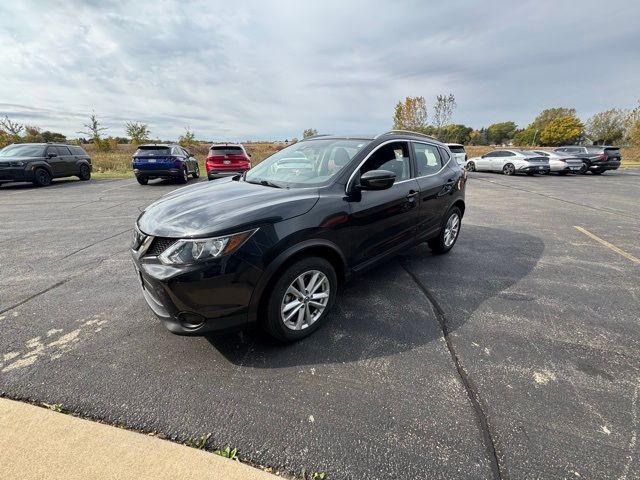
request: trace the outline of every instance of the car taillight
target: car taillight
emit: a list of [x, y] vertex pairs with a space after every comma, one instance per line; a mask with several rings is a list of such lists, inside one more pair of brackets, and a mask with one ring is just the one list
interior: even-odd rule
[[599, 156], [599, 159], [602, 160], [606, 160], [606, 155], [605, 153], [601, 153]]

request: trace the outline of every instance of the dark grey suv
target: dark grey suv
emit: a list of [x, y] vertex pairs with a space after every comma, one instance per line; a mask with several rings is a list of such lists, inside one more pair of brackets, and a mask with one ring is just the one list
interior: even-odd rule
[[12, 144], [0, 150], [0, 184], [10, 182], [32, 182], [37, 186], [46, 186], [50, 184], [53, 178], [76, 176], [83, 180], [90, 180], [92, 167], [90, 157], [82, 147], [74, 145], [43, 143], [24, 143], [22, 144]]

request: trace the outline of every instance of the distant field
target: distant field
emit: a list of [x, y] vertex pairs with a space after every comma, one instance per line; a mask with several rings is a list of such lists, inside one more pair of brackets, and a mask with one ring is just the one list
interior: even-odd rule
[[[106, 176], [125, 176], [132, 175], [131, 164], [131, 156], [135, 150], [135, 146], [128, 144], [119, 144], [117, 149], [109, 152], [98, 152], [93, 145], [89, 144], [84, 146], [87, 152], [91, 155], [95, 173], [97, 177]], [[262, 142], [243, 143], [247, 151], [252, 155], [251, 160], [253, 167], [267, 157], [286, 146], [282, 143]], [[640, 147], [623, 147], [621, 151], [623, 159], [623, 166], [640, 166]], [[204, 170], [204, 161], [210, 144], [199, 144], [189, 150], [194, 152], [200, 164], [202, 173]], [[489, 146], [465, 146], [469, 158], [481, 155], [499, 147]], [[551, 149], [548, 147], [535, 147], [545, 149]]]

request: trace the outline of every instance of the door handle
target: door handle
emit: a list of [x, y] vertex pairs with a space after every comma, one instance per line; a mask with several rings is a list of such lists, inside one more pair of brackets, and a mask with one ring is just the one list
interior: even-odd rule
[[406, 196], [407, 199], [411, 201], [412, 200], [418, 195], [418, 192], [411, 190]]

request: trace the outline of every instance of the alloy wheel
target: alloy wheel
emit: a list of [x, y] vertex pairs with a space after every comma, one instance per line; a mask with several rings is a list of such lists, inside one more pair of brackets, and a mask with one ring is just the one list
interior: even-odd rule
[[515, 169], [514, 165], [510, 164], [508, 164], [503, 167], [503, 173], [506, 175], [512, 175], [515, 173]]
[[285, 326], [292, 330], [299, 330], [306, 329], [318, 320], [324, 311], [329, 301], [331, 292], [329, 280], [325, 274], [318, 270], [311, 270], [303, 273], [294, 280], [287, 289], [281, 303], [281, 319]]
[[446, 248], [452, 246], [456, 239], [459, 231], [460, 223], [460, 219], [457, 213], [453, 213], [449, 218], [445, 226], [444, 233], [444, 244]]

